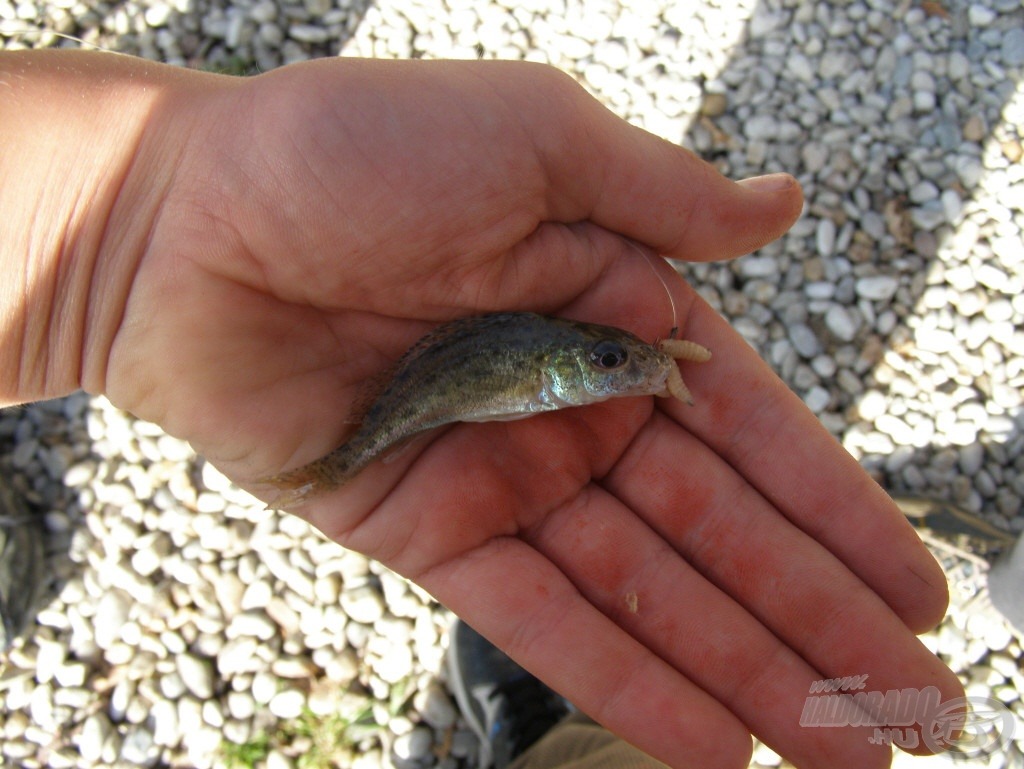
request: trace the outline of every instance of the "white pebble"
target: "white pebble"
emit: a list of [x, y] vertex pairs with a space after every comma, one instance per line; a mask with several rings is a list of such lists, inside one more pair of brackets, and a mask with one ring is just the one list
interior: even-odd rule
[[269, 751], [266, 757], [265, 762], [266, 769], [293, 769], [294, 765], [291, 759], [279, 750], [275, 749]]
[[758, 742], [754, 750], [752, 757], [752, 761], [760, 766], [771, 767], [781, 766], [782, 758], [774, 751], [765, 744]]
[[35, 662], [36, 681], [41, 684], [52, 681], [65, 660], [66, 649], [62, 643], [55, 641], [51, 641], [40, 638], [36, 642], [38, 649]]
[[925, 327], [918, 329], [916, 336], [916, 342], [920, 350], [941, 354], [944, 354], [949, 352], [959, 345], [954, 334], [943, 329], [930, 327]]
[[306, 703], [306, 697], [304, 693], [295, 689], [286, 689], [274, 695], [268, 704], [268, 708], [271, 713], [279, 718], [285, 719], [298, 717], [301, 713]]
[[374, 672], [384, 681], [390, 684], [396, 683], [412, 675], [414, 662], [411, 645], [404, 643], [389, 646], [388, 650], [382, 655], [371, 660], [371, 666]]
[[184, 696], [177, 701], [178, 719], [179, 727], [182, 734], [193, 735], [201, 728], [203, 723], [201, 709], [202, 707], [200, 702], [194, 698], [189, 696]]
[[172, 702], [167, 700], [159, 699], [152, 705], [152, 718], [154, 727], [153, 740], [157, 746], [174, 747], [181, 741], [181, 735], [178, 728], [178, 707]]
[[120, 758], [129, 765], [146, 767], [155, 765], [159, 759], [159, 749], [155, 742], [153, 733], [140, 724], [129, 729], [123, 739]]
[[966, 630], [971, 635], [984, 642], [988, 649], [995, 651], [1000, 651], [1006, 648], [1012, 639], [1012, 635], [1003, 618], [991, 612], [980, 612], [968, 616]]
[[65, 690], [83, 686], [87, 680], [89, 668], [85, 663], [79, 662], [66, 662], [58, 667], [54, 673], [54, 680]]
[[857, 406], [858, 412], [863, 420], [873, 422], [885, 413], [888, 405], [886, 397], [882, 393], [877, 390], [868, 390], [862, 396]]
[[365, 585], [342, 591], [340, 599], [341, 607], [351, 620], [364, 624], [371, 624], [383, 616], [385, 608], [380, 593], [369, 585]]
[[262, 640], [267, 640], [276, 635], [277, 625], [264, 613], [255, 611], [248, 611], [237, 615], [232, 619], [226, 631], [227, 637], [231, 639], [241, 636], [253, 636]]
[[266, 607], [273, 596], [273, 588], [267, 581], [259, 580], [251, 583], [246, 587], [241, 599], [240, 607], [244, 612], [253, 609], [260, 609]]
[[748, 278], [769, 277], [777, 275], [779, 270], [778, 264], [776, 259], [769, 255], [762, 255], [760, 256], [749, 256], [741, 260], [737, 263], [740, 270], [743, 275]]
[[224, 725], [225, 721], [222, 707], [219, 700], [215, 699], [210, 699], [202, 703], [202, 715], [204, 722], [215, 729], [221, 729]]
[[213, 695], [214, 683], [212, 666], [209, 660], [203, 659], [189, 653], [177, 655], [176, 660], [177, 671], [188, 690], [200, 700], [208, 699]]
[[254, 698], [250, 693], [242, 691], [233, 691], [228, 693], [227, 698], [227, 704], [228, 710], [233, 718], [242, 721], [250, 719], [256, 711], [257, 704]]
[[269, 673], [261, 671], [254, 676], [251, 688], [251, 697], [259, 704], [267, 705], [277, 693], [279, 686], [279, 682], [277, 678]]
[[836, 224], [830, 219], [824, 218], [818, 221], [815, 236], [816, 248], [817, 252], [820, 256], [827, 257], [832, 255], [835, 247], [837, 232]]
[[171, 672], [161, 677], [159, 685], [162, 695], [169, 700], [177, 700], [186, 693], [187, 689], [180, 675], [176, 672]]
[[91, 762], [98, 762], [102, 755], [104, 745], [114, 729], [104, 713], [92, 713], [85, 721], [78, 737], [78, 747], [81, 754], [84, 759]]
[[132, 600], [128, 594], [116, 588], [109, 588], [100, 598], [96, 605], [96, 612], [93, 618], [94, 632], [94, 639], [99, 648], [104, 649], [110, 648], [119, 636], [123, 625], [127, 622], [131, 610]]

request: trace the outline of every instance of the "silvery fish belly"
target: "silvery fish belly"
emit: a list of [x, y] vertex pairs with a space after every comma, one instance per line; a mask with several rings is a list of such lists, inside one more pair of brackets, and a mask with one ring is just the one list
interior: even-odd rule
[[441, 326], [422, 338], [398, 361], [393, 377], [363, 416], [358, 429], [343, 445], [319, 460], [265, 480], [284, 491], [273, 505], [284, 508], [343, 484], [398, 443], [427, 430], [456, 421], [485, 421], [522, 418], [537, 413], [628, 396], [669, 395], [691, 402], [675, 360], [705, 361], [711, 352], [693, 342], [668, 340], [652, 345], [619, 328], [547, 317], [531, 313], [501, 313], [460, 319]]

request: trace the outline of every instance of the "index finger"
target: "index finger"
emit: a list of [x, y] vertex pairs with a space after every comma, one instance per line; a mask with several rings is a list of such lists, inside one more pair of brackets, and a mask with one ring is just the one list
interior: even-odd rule
[[935, 626], [944, 615], [948, 597], [945, 575], [893, 502], [803, 404], [720, 316], [698, 297], [691, 302], [685, 326], [686, 335], [715, 350], [714, 364], [687, 369], [687, 381], [699, 404], [693, 409], [674, 403], [662, 404], [671, 416], [723, 458], [796, 526], [824, 545], [891, 607], [910, 629], [921, 633]]

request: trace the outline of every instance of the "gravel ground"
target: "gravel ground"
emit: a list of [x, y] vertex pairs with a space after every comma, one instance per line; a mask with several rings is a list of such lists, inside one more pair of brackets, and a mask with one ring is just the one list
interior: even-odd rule
[[[1024, 243], [1024, 85], [1024, 13], [1019, 0], [961, 0], [695, 3], [648, 0], [490, 2], [393, 0], [135, 0], [88, 5], [78, 0], [0, 0], [0, 47], [77, 46], [75, 40], [186, 66], [246, 74], [317, 56], [508, 58], [549, 62], [574, 75], [617, 114], [698, 152], [735, 178], [784, 169], [799, 176], [808, 197], [805, 215], [782, 240], [736, 263], [680, 267], [874, 476], [893, 492], [950, 499], [1007, 532], [1024, 532]], [[334, 546], [297, 519], [264, 511], [182, 443], [96, 399], [78, 396], [0, 414], [1, 466], [46, 517], [56, 595], [0, 666], [0, 757], [16, 766], [331, 766], [420, 768], [472, 766], [477, 744], [458, 719], [440, 672], [447, 613], [421, 592], [372, 562]], [[962, 675], [973, 695], [997, 698], [1017, 715], [1016, 743], [966, 765], [1024, 768], [1024, 640], [986, 605], [984, 559], [935, 539], [954, 591], [949, 618], [924, 640]], [[779, 757], [759, 745], [757, 766], [779, 766]], [[912, 762], [916, 767], [953, 765], [944, 758]]]

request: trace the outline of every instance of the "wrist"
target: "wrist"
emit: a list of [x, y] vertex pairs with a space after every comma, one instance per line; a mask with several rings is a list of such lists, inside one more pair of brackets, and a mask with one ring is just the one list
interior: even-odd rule
[[165, 87], [176, 78], [168, 68], [121, 56], [89, 52], [33, 51], [0, 54], [0, 111], [6, 116], [0, 128], [0, 144], [6, 148], [0, 160], [0, 206], [7, 224], [0, 246], [0, 267], [6, 275], [0, 287], [0, 405], [61, 396], [81, 387], [102, 392], [106, 353], [117, 330], [127, 297], [173, 165], [149, 148], [148, 117]]

